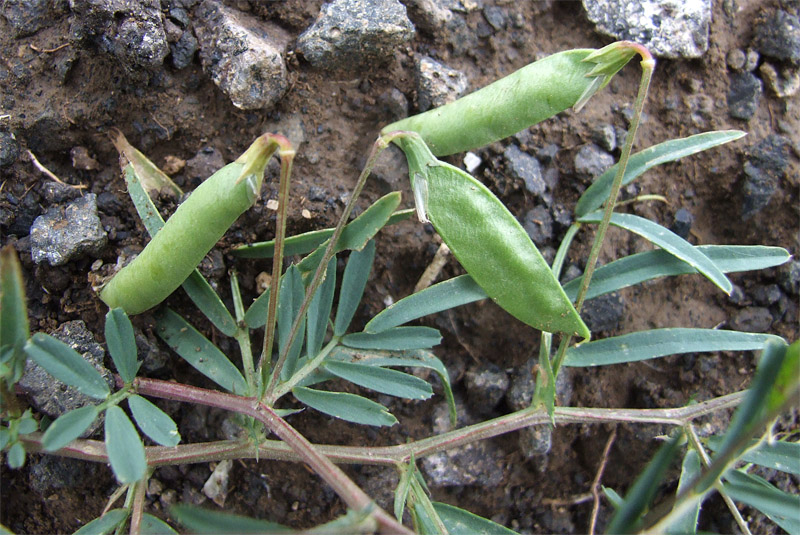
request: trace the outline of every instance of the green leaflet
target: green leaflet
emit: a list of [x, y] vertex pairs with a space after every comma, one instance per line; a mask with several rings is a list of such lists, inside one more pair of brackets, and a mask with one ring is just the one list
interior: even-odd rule
[[432, 388], [427, 382], [415, 376], [394, 370], [373, 366], [331, 360], [324, 363], [323, 368], [334, 375], [360, 386], [385, 394], [408, 399], [424, 400], [430, 398], [433, 394]]
[[769, 340], [782, 341], [780, 337], [774, 335], [723, 330], [688, 328], [667, 328], [636, 332], [577, 345], [568, 349], [563, 365], [576, 367], [606, 365], [645, 360], [669, 355], [696, 352], [761, 350]]
[[175, 446], [179, 443], [181, 438], [176, 425], [172, 418], [165, 413], [150, 401], [138, 395], [134, 395], [128, 398], [128, 403], [135, 421], [140, 429], [150, 438], [155, 442], [163, 446]]
[[428, 315], [487, 298], [486, 292], [468, 275], [463, 275], [438, 283], [394, 303], [371, 319], [364, 328], [364, 332], [371, 333], [378, 333]]
[[478, 533], [486, 535], [515, 535], [516, 532], [485, 518], [481, 517], [463, 509], [450, 505], [434, 501], [433, 505], [436, 512], [447, 529], [450, 535], [472, 535]]
[[111, 310], [106, 314], [105, 331], [106, 340], [110, 354], [119, 373], [125, 383], [129, 384], [135, 379], [139, 365], [137, 361], [137, 347], [132, 325], [129, 319], [122, 309], [116, 308]]
[[123, 410], [117, 406], [113, 406], [107, 409], [105, 416], [105, 443], [110, 464], [118, 480], [122, 483], [131, 483], [141, 480], [145, 475], [147, 467], [144, 447], [141, 440], [132, 423]]
[[105, 399], [111, 393], [108, 385], [100, 373], [70, 346], [51, 336], [43, 333], [36, 333], [25, 345], [24, 349], [28, 356], [53, 376], [66, 384], [74, 387], [83, 394], [96, 399]]
[[[647, 148], [631, 156], [628, 162], [622, 182], [623, 186], [629, 183], [651, 168], [664, 163], [673, 161], [743, 137], [745, 133], [740, 131], [732, 130], [702, 133], [684, 138], [670, 140]], [[592, 185], [583, 193], [576, 206], [575, 213], [578, 218], [600, 208], [609, 196], [613, 180], [617, 172], [618, 164], [615, 164], [594, 181]]]
[[44, 434], [42, 440], [42, 444], [45, 451], [55, 451], [60, 449], [79, 437], [84, 433], [99, 415], [99, 411], [97, 407], [93, 405], [88, 405], [65, 413], [52, 422]]
[[[632, 214], [612, 213], [611, 224], [639, 235], [690, 265], [710, 280], [727, 294], [730, 295], [732, 288], [732, 284], [717, 266], [707, 257], [690, 244], [664, 227], [647, 219]], [[580, 223], [599, 223], [602, 219], [602, 213], [594, 212], [579, 219]]]
[[353, 348], [362, 349], [373, 349], [397, 351], [416, 349], [427, 349], [439, 344], [441, 340], [441, 336], [438, 330], [429, 327], [412, 326], [408, 327], [397, 327], [377, 333], [354, 333], [346, 335], [341, 339], [342, 345]]
[[113, 531], [127, 519], [129, 514], [127, 509], [120, 508], [110, 510], [103, 515], [89, 522], [76, 531], [73, 535], [105, 535]]
[[247, 385], [240, 371], [221, 351], [178, 314], [166, 307], [157, 312], [155, 316], [157, 324], [156, 333], [177, 353], [197, 370], [227, 390], [240, 395], [247, 394]]
[[193, 533], [204, 535], [262, 535], [266, 533], [273, 533], [290, 532], [288, 528], [279, 524], [232, 514], [225, 513], [183, 504], [177, 504], [170, 507], [170, 514], [179, 522]]
[[342, 336], [347, 331], [358, 306], [361, 301], [372, 266], [375, 254], [375, 241], [371, 239], [361, 251], [355, 251], [351, 254], [344, 272], [334, 325], [334, 336]]
[[357, 395], [339, 392], [331, 392], [316, 390], [304, 387], [295, 387], [292, 391], [293, 395], [302, 403], [319, 411], [334, 417], [355, 423], [374, 426], [391, 426], [398, 422], [384, 406]]
[[[696, 269], [689, 264], [664, 250], [657, 249], [624, 257], [597, 268], [592, 278], [586, 297], [586, 300], [649, 280], [661, 277], [698, 273]], [[721, 272], [726, 273], [763, 269], [786, 263], [791, 257], [785, 249], [777, 247], [753, 246], [703, 245], [695, 247], [697, 252], [707, 257]], [[575, 300], [583, 277], [581, 276], [564, 284], [564, 290], [571, 300]]]

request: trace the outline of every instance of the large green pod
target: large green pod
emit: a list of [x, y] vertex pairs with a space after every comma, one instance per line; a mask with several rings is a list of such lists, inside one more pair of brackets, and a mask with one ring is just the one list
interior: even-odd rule
[[275, 150], [275, 145], [265, 136], [261, 136], [235, 161], [220, 169], [194, 190], [135, 259], [116, 274], [100, 292], [101, 299], [111, 308], [121, 307], [129, 314], [137, 314], [149, 309], [161, 302], [180, 286], [238, 217], [254, 203], [260, 190], [267, 161]]
[[382, 129], [383, 133], [400, 130], [414, 131], [420, 134], [433, 153], [438, 156], [447, 155], [480, 147], [509, 136], [557, 114], [575, 105], [584, 93], [591, 88], [595, 78], [587, 76], [596, 65], [591, 62], [583, 62], [594, 49], [576, 49], [558, 53], [534, 62], [483, 88], [444, 106], [393, 123]]
[[561, 332], [587, 339], [590, 333], [550, 268], [524, 229], [498, 198], [485, 186], [467, 173], [451, 165], [437, 160], [417, 136], [408, 136], [399, 141], [407, 157], [418, 210], [422, 218], [427, 217], [466, 271], [494, 302], [521, 321], [535, 328], [549, 332]]

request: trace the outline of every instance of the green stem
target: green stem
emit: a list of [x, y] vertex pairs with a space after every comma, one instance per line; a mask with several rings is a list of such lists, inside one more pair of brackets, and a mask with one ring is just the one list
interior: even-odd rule
[[298, 370], [286, 381], [277, 386], [270, 398], [265, 399], [265, 403], [271, 405], [287, 393], [309, 375], [317, 369], [332, 350], [339, 344], [340, 337], [333, 337], [329, 342], [317, 355]]
[[248, 392], [253, 394], [257, 392], [258, 381], [256, 376], [250, 338], [248, 329], [244, 323], [244, 316], [245, 312], [236, 272], [231, 272], [231, 289], [233, 297], [235, 316], [237, 327], [234, 336], [239, 346], [242, 359], [245, 376], [248, 386]]
[[285, 143], [281, 145], [279, 152], [281, 163], [278, 202], [278, 211], [276, 217], [276, 229], [272, 276], [270, 284], [270, 293], [263, 348], [258, 367], [258, 373], [263, 378], [269, 368], [274, 340], [277, 315], [277, 308], [283, 259], [284, 244], [289, 201], [291, 172], [295, 153], [288, 141], [284, 139]]
[[[281, 370], [295, 339], [299, 332], [302, 320], [317, 289], [324, 279], [328, 263], [335, 253], [337, 243], [359, 196], [380, 154], [397, 135], [388, 134], [378, 138], [373, 145], [367, 162], [359, 177], [352, 194], [329, 240], [327, 248], [308, 287], [303, 301], [293, 324], [285, 346], [274, 367], [265, 393], [262, 399], [274, 399], [273, 393], [278, 383]], [[277, 303], [277, 293], [270, 293], [270, 307]], [[278, 259], [278, 242], [276, 238], [275, 249], [275, 259]], [[272, 285], [275, 286], [275, 280], [273, 275]]]
[[134, 484], [134, 496], [131, 510], [129, 535], [139, 535], [141, 531], [141, 523], [143, 514], [144, 506], [145, 493], [147, 482], [146, 478], [140, 481], [139, 481]]

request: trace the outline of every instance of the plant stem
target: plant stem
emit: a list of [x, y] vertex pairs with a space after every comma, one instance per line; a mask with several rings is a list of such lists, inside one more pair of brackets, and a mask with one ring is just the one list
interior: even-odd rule
[[318, 368], [331, 351], [338, 345], [340, 338], [334, 336], [318, 354], [297, 371], [286, 381], [277, 386], [271, 397], [264, 400], [268, 405], [272, 405], [277, 400], [290, 391], [295, 386]]
[[[319, 452], [339, 464], [395, 465], [408, 462], [412, 457], [416, 458], [535, 425], [549, 424], [550, 419], [545, 411], [529, 407], [525, 409], [484, 422], [413, 442], [392, 446], [374, 447], [315, 445]], [[746, 391], [742, 391], [684, 407], [663, 409], [615, 409], [556, 407], [554, 413], [555, 423], [568, 424], [613, 423], [655, 423], [682, 426], [699, 417], [738, 405]], [[154, 466], [173, 464], [185, 464], [237, 458], [260, 458], [291, 461], [304, 461], [302, 457], [283, 442], [267, 440], [257, 446], [247, 441], [224, 441], [202, 444], [179, 445], [175, 447], [150, 446], [146, 448], [148, 464]], [[255, 399], [159, 380], [138, 378], [135, 384], [140, 394], [153, 397], [189, 402], [221, 408], [255, 417], [257, 403]], [[103, 442], [91, 440], [76, 440], [55, 454], [97, 462], [108, 462]], [[41, 451], [41, 433], [19, 436], [29, 451]]]
[[[576, 309], [580, 314], [599, 257], [610, 222], [611, 217], [622, 185], [625, 173], [641, 118], [650, 83], [655, 66], [655, 62], [648, 50], [640, 45], [631, 44], [643, 58], [640, 64], [642, 68], [642, 74], [636, 99], [634, 105], [634, 113], [629, 130], [620, 157], [617, 170], [608, 199], [606, 201], [602, 220], [598, 227], [586, 266], [575, 304]], [[557, 375], [571, 341], [572, 336], [564, 336], [552, 365], [554, 373]]]
[[[396, 136], [391, 133], [378, 138], [373, 145], [366, 164], [361, 173], [351, 196], [329, 240], [327, 248], [308, 287], [303, 301], [293, 324], [285, 346], [274, 367], [265, 393], [262, 399], [272, 399], [274, 390], [280, 377], [280, 373], [289, 352], [297, 335], [304, 316], [317, 289], [324, 279], [328, 263], [335, 253], [337, 243], [359, 196], [380, 154]], [[277, 303], [277, 293], [270, 293], [270, 307]], [[277, 260], [279, 244], [276, 237], [275, 246], [275, 257]], [[271, 285], [276, 286], [274, 277]]]
[[245, 312], [240, 291], [237, 274], [234, 270], [230, 275], [232, 296], [233, 300], [235, 317], [237, 326], [234, 336], [239, 346], [242, 359], [245, 376], [248, 386], [248, 393], [253, 394], [257, 392], [258, 383], [255, 371], [249, 331], [243, 323]]
[[278, 202], [279, 202], [276, 218], [276, 228], [273, 263], [272, 276], [270, 283], [270, 292], [267, 317], [265, 329], [264, 344], [258, 367], [259, 374], [263, 378], [270, 364], [275, 332], [277, 305], [278, 301], [283, 259], [284, 243], [288, 210], [291, 177], [291, 173], [295, 152], [288, 141], [281, 136], [276, 136], [276, 141], [280, 146], [279, 154], [281, 161]]
[[130, 523], [130, 535], [139, 535], [141, 531], [141, 524], [144, 507], [144, 501], [147, 482], [147, 478], [146, 478], [134, 484], [134, 497], [131, 510]]

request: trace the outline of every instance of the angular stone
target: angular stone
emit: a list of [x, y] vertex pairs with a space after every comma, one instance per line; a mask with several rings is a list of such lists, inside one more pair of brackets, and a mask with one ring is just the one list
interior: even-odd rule
[[628, 40], [643, 44], [656, 56], [670, 58], [696, 58], [702, 56], [708, 48], [709, 29], [712, 4], [711, 0], [699, 0], [688, 2], [681, 2], [679, 8], [674, 0], [643, 0], [639, 1], [619, 0], [583, 0], [583, 5], [590, 20], [596, 24], [599, 31], [620, 40]]
[[596, 145], [592, 144], [587, 144], [580, 148], [574, 159], [574, 164], [576, 173], [584, 177], [594, 177], [600, 175], [615, 163], [613, 156]]
[[454, 101], [464, 94], [468, 86], [467, 77], [462, 73], [428, 57], [422, 57], [417, 64], [417, 81], [418, 103], [420, 111], [425, 111], [429, 109], [439, 107]]
[[406, 13], [406, 8], [397, 0], [336, 0], [323, 5], [315, 22], [298, 38], [297, 49], [315, 68], [330, 69], [354, 69], [372, 63], [384, 62], [393, 55], [397, 47], [411, 40], [416, 32]]
[[750, 72], [743, 72], [730, 74], [730, 82], [727, 100], [730, 115], [735, 118], [745, 120], [751, 119], [755, 113], [763, 90], [763, 82]]
[[777, 10], [762, 19], [756, 24], [754, 46], [761, 54], [780, 60], [789, 61], [800, 64], [800, 18], [783, 10]]
[[46, 261], [52, 266], [62, 265], [85, 254], [98, 255], [107, 242], [107, 234], [103, 228], [98, 215], [95, 194], [88, 194], [71, 202], [65, 206], [58, 206], [51, 208], [44, 214], [36, 218], [30, 232], [32, 260], [37, 264]]
[[212, 0], [206, 0], [194, 11], [197, 17], [195, 29], [200, 47], [200, 53], [203, 69], [220, 89], [228, 96], [236, 107], [244, 110], [272, 108], [283, 96], [289, 85], [286, 66], [281, 54], [285, 50], [289, 36], [280, 28], [234, 10]]

